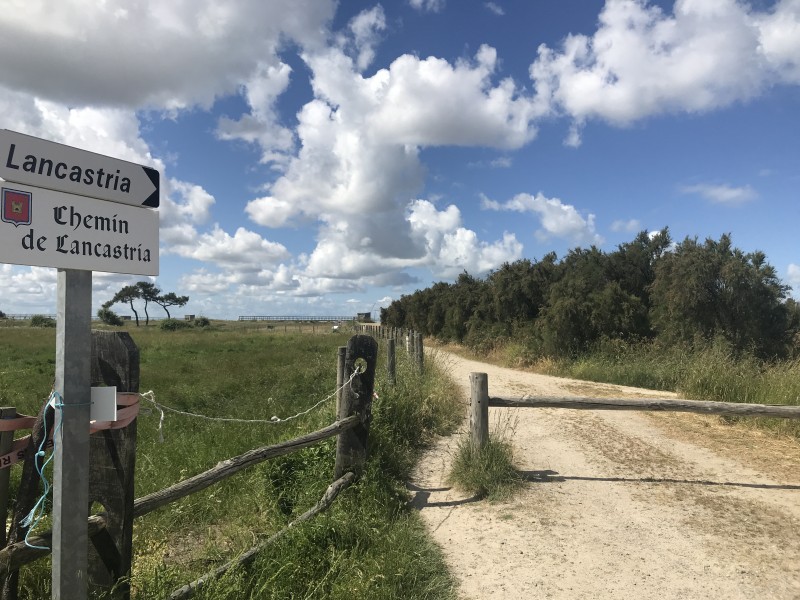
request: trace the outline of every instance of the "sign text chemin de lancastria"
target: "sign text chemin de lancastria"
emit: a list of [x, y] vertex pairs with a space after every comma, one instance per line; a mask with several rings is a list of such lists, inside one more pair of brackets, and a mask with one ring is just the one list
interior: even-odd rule
[[[64, 254], [104, 258], [121, 259], [140, 262], [151, 262], [151, 250], [147, 248], [142, 249], [142, 244], [115, 244], [75, 239], [71, 239], [69, 234], [56, 235], [55, 242], [55, 251]], [[117, 218], [116, 214], [110, 217], [79, 213], [73, 206], [55, 206], [53, 210], [53, 220], [57, 225], [70, 228], [73, 232], [79, 229], [124, 234], [129, 235], [129, 224], [127, 220]], [[32, 227], [22, 238], [22, 247], [27, 250], [37, 250], [43, 252], [47, 250], [47, 236], [35, 237]]]

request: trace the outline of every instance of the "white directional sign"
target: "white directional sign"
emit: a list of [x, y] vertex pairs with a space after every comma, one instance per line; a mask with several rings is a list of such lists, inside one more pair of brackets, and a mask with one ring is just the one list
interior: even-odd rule
[[15, 264], [143, 275], [159, 275], [159, 248], [158, 244], [159, 212], [111, 202], [100, 202], [86, 197], [14, 183], [0, 181], [0, 262]]
[[131, 205], [155, 208], [159, 206], [160, 185], [158, 171], [148, 167], [7, 130], [0, 130], [0, 176], [7, 181], [19, 183]]

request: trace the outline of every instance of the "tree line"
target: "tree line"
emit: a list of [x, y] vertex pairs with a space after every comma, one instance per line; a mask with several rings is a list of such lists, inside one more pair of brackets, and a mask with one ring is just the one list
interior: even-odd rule
[[482, 279], [463, 272], [454, 283], [440, 282], [399, 299], [381, 310], [381, 322], [389, 326], [411, 328], [429, 336], [465, 344], [482, 351], [506, 339], [522, 340], [533, 354], [570, 358], [595, 349], [608, 340], [635, 342], [649, 340], [691, 348], [721, 339], [735, 352], [747, 352], [764, 359], [785, 357], [796, 351], [800, 319], [800, 308], [761, 251], [746, 253], [733, 246], [730, 234], [721, 235], [720, 240], [688, 238], [674, 245], [667, 228], [654, 234], [643, 230], [632, 240], [607, 253], [595, 247], [571, 249], [560, 261], [553, 252], [538, 260], [523, 259], [503, 265]]

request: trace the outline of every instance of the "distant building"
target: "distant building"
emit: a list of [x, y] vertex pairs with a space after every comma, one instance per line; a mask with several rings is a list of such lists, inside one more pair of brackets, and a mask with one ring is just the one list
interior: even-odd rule
[[364, 323], [368, 323], [372, 322], [371, 313], [369, 312], [365, 312], [363, 313], [357, 313], [357, 316], [356, 321]]

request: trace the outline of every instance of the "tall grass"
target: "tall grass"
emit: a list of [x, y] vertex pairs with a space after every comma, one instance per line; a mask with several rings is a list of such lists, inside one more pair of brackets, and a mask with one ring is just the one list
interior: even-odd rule
[[485, 447], [479, 448], [474, 445], [469, 434], [462, 435], [458, 442], [448, 476], [448, 482], [463, 491], [491, 501], [497, 501], [509, 498], [522, 485], [522, 479], [514, 463], [514, 450], [511, 442], [517, 422], [508, 411], [492, 428]]
[[491, 436], [484, 448], [476, 448], [468, 437], [464, 436], [459, 441], [449, 475], [449, 482], [467, 493], [494, 501], [508, 499], [521, 485], [522, 479], [514, 464], [512, 444], [509, 440]]
[[[197, 597], [220, 599], [259, 598], [454, 598], [453, 585], [437, 549], [429, 542], [415, 513], [409, 510], [403, 481], [427, 437], [453, 428], [460, 415], [455, 393], [429, 368], [423, 377], [416, 376], [404, 353], [398, 353], [397, 386], [391, 387], [385, 382], [385, 364], [379, 363], [368, 466], [358, 484], [343, 493], [328, 513], [295, 528], [246, 570], [237, 570], [211, 586]], [[347, 334], [279, 334], [216, 323], [210, 328], [163, 332], [157, 327], [128, 327], [141, 352], [141, 391], [153, 390], [159, 403], [186, 411], [212, 416], [263, 419], [289, 416], [309, 407], [335, 390], [337, 346], [346, 344]], [[253, 467], [205, 490], [135, 521], [132, 588], [135, 599], [159, 598], [255, 545], [317, 502], [332, 479], [335, 441], [330, 441]], [[202, 421], [167, 412], [163, 443], [158, 442], [158, 413], [144, 411], [138, 419], [136, 497], [161, 489], [244, 451], [312, 431], [335, 420], [333, 400], [300, 419], [282, 424], [236, 424]], [[24, 412], [35, 413], [48, 395], [53, 375], [54, 331], [11, 328], [0, 331], [0, 399]], [[27, 600], [50, 596], [49, 563], [41, 560], [21, 571], [20, 598]]]

